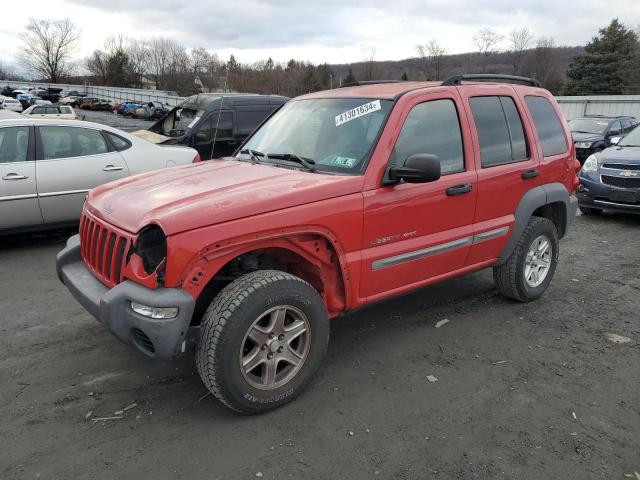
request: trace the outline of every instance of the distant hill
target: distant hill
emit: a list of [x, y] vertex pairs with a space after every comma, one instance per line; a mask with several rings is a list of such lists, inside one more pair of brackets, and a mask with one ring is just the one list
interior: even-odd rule
[[[574, 47], [553, 47], [545, 49], [530, 49], [524, 52], [522, 64], [517, 74], [537, 78], [555, 93], [559, 93], [566, 78], [566, 71], [574, 57], [584, 52], [584, 46]], [[333, 71], [336, 78], [345, 78], [351, 68], [357, 80], [380, 79], [401, 79], [404, 73], [409, 80], [426, 80], [422, 60], [417, 57], [394, 61], [368, 61], [349, 64], [334, 64], [329, 66]], [[440, 80], [457, 73], [481, 73], [481, 59], [477, 53], [462, 53], [464, 54], [445, 55], [442, 59]], [[499, 52], [489, 57], [484, 73], [513, 74], [513, 54], [509, 52]]]

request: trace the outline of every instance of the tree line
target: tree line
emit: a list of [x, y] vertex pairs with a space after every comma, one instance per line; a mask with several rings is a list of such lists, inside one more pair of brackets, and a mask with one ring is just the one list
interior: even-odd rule
[[[240, 63], [232, 54], [226, 62], [202, 47], [188, 49], [178, 42], [164, 37], [142, 40], [120, 36], [107, 38], [103, 46], [78, 65], [71, 60], [80, 38], [79, 30], [68, 20], [40, 20], [32, 18], [21, 36], [24, 45], [20, 62], [28, 67], [33, 78], [54, 82], [77, 80], [79, 71], [85, 71], [81, 77], [94, 84], [174, 91], [184, 96], [204, 91], [232, 91], [279, 94], [291, 97], [310, 92], [339, 86], [362, 80], [392, 79], [405, 80], [441, 80], [452, 74], [465, 73], [494, 73], [518, 75], [536, 78], [554, 94], [584, 95], [593, 94], [640, 94], [640, 43], [638, 33], [615, 18], [599, 31], [585, 47], [558, 47], [552, 37], [537, 37], [527, 28], [515, 28], [505, 37], [490, 28], [482, 28], [475, 33], [472, 40], [477, 50], [464, 54], [449, 55], [445, 44], [433, 39], [415, 47], [416, 57], [398, 61], [377, 61], [374, 47], [367, 51], [360, 62], [342, 65], [314, 64], [293, 59], [285, 63], [275, 62], [272, 58], [249, 64]], [[11, 74], [0, 66], [0, 74], [10, 78]]]

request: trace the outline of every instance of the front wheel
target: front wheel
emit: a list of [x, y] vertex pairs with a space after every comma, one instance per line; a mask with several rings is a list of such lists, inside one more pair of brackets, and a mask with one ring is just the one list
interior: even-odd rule
[[248, 414], [262, 413], [287, 403], [297, 396], [311, 380], [325, 354], [329, 336], [329, 324], [325, 307], [319, 294], [311, 285], [299, 278], [282, 271], [265, 270], [250, 273], [238, 278], [222, 290], [212, 302], [204, 315], [201, 326], [201, 340], [196, 353], [197, 367], [204, 384], [223, 404], [236, 411]]
[[538, 298], [545, 292], [553, 277], [556, 268], [559, 255], [559, 240], [557, 230], [553, 222], [545, 218], [537, 217], [532, 217], [524, 230], [513, 251], [505, 263], [494, 267], [493, 272], [494, 282], [502, 294], [510, 298], [523, 302], [528, 302]]

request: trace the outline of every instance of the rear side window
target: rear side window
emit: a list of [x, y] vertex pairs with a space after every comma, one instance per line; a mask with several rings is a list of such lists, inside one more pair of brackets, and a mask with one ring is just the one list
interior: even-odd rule
[[49, 127], [41, 126], [39, 129], [42, 144], [43, 156], [45, 160], [52, 159], [76, 157], [103, 154], [108, 152], [107, 144], [100, 131], [91, 129], [76, 127], [67, 127], [55, 126]]
[[514, 102], [512, 98], [505, 96], [484, 96], [471, 98], [470, 103], [479, 139], [482, 167], [489, 167], [527, 160], [529, 155], [522, 122]]
[[568, 148], [563, 128], [559, 119], [549, 100], [543, 97], [535, 96], [526, 96], [525, 100], [533, 119], [541, 144], [544, 157], [565, 153]]
[[19, 162], [26, 161], [28, 149], [29, 129], [30, 128], [21, 126], [22, 127], [8, 127], [0, 128], [0, 163]]
[[131, 147], [131, 143], [127, 140], [115, 134], [110, 133], [105, 131], [105, 133], [117, 151], [123, 151]]
[[415, 106], [408, 115], [395, 146], [394, 151], [397, 165], [402, 167], [408, 157], [415, 154], [436, 154], [440, 160], [442, 174], [464, 171], [464, 159], [462, 138], [457, 110], [454, 102], [448, 99], [443, 99], [424, 102]]

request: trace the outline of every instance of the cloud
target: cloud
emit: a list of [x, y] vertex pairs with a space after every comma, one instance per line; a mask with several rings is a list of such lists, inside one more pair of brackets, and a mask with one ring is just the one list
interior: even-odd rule
[[[637, 23], [640, 18], [640, 3], [636, 0], [563, 0], [456, 0], [397, 0], [393, 3], [386, 0], [349, 1], [337, 0], [182, 0], [32, 0], [30, 10], [41, 16], [57, 17], [67, 16], [83, 28], [83, 55], [100, 46], [106, 35], [120, 33], [132, 37], [168, 36], [189, 48], [202, 46], [224, 58], [234, 52], [242, 62], [250, 62], [270, 56], [281, 62], [291, 57], [318, 62], [338, 63], [362, 60], [365, 50], [375, 46], [378, 59], [399, 59], [415, 55], [415, 46], [434, 38], [447, 47], [449, 54], [474, 50], [472, 36], [479, 28], [490, 27], [505, 35], [513, 28], [526, 26], [537, 36], [553, 36], [559, 45], [584, 44], [615, 15], [625, 14], [622, 19]], [[10, 43], [0, 47], [2, 55], [15, 46]]]

